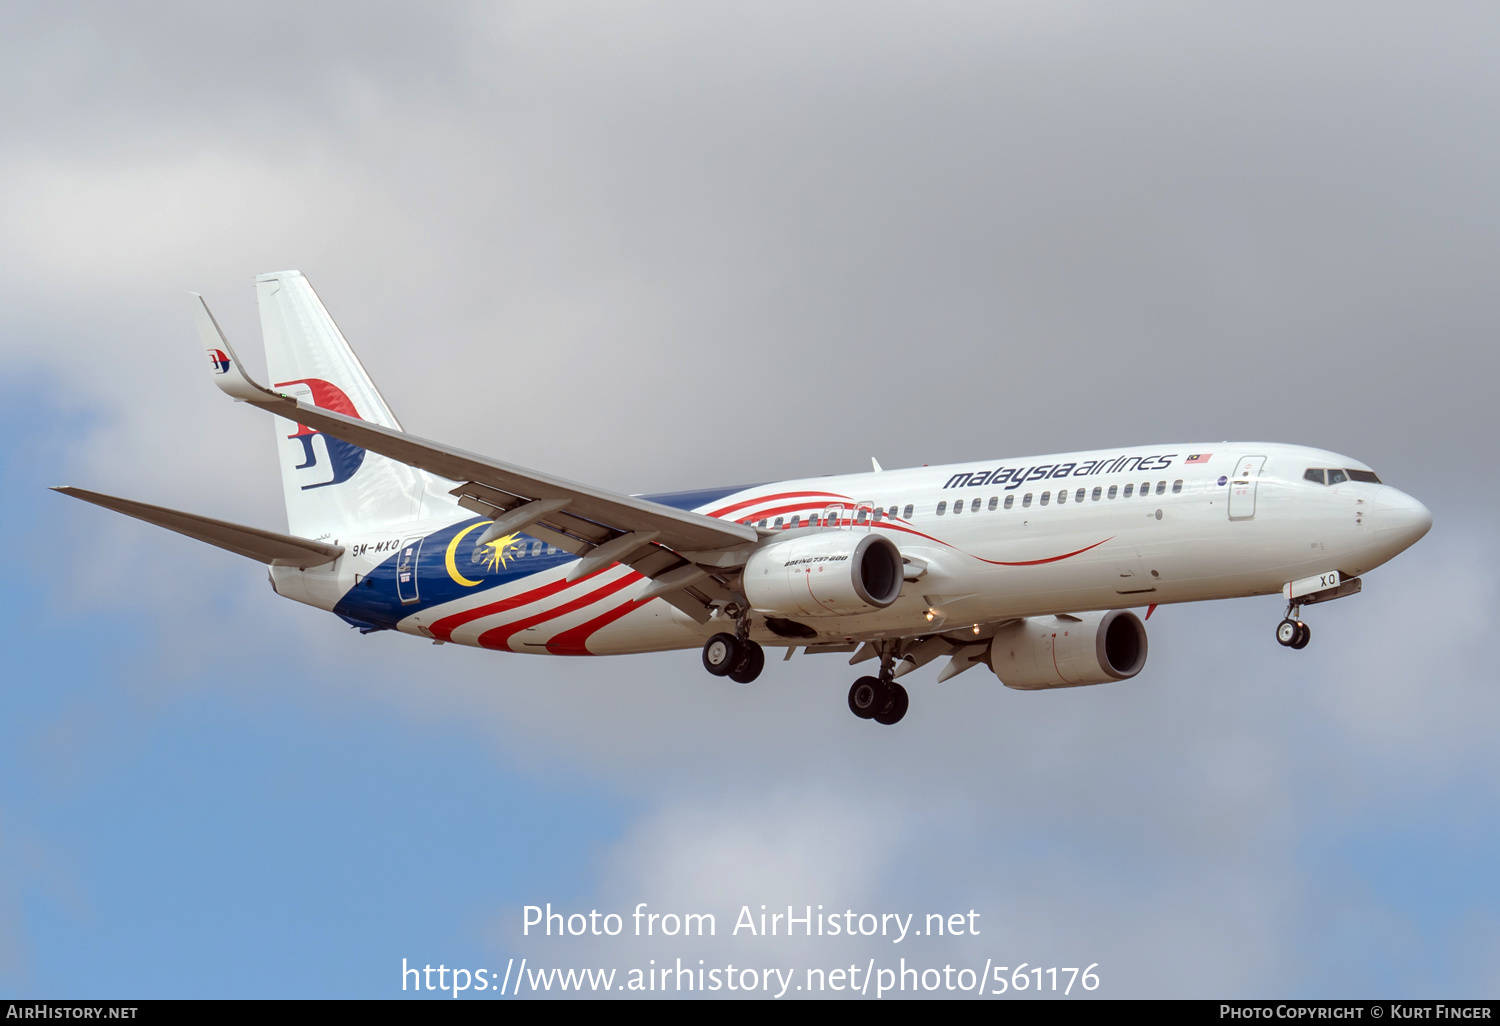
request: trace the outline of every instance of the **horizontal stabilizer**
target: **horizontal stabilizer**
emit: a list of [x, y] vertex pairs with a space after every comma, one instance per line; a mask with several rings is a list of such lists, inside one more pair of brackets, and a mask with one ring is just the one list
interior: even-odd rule
[[63, 485], [53, 490], [132, 517], [270, 565], [306, 568], [330, 563], [343, 554], [345, 548], [227, 522]]

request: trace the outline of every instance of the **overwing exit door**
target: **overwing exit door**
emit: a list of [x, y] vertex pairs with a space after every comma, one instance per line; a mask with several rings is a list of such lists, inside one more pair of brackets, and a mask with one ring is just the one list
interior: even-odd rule
[[1228, 515], [1230, 520], [1247, 520], [1255, 517], [1258, 480], [1266, 457], [1259, 455], [1239, 457], [1230, 484], [1230, 493]]

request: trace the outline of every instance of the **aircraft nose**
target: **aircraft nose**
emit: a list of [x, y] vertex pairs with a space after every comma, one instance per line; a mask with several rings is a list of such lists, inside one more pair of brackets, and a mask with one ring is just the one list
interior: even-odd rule
[[1397, 541], [1402, 549], [1410, 546], [1423, 537], [1429, 530], [1432, 524], [1432, 514], [1426, 506], [1414, 498], [1390, 486], [1385, 486], [1376, 500], [1373, 520], [1376, 531], [1380, 534]]

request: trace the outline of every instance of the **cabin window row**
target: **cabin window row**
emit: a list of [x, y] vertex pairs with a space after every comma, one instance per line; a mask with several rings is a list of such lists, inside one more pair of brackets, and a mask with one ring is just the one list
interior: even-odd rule
[[[1132, 482], [1121, 487], [1116, 485], [1079, 488], [1071, 494], [1071, 502], [1082, 503], [1089, 500], [1096, 501], [1103, 499], [1130, 498], [1136, 494], [1136, 484]], [[1054, 499], [1058, 505], [1066, 504], [1070, 498], [1070, 492], [1066, 489], [1057, 491]], [[1054, 492], [1044, 490], [1039, 496], [1039, 506], [1047, 506], [1053, 501]], [[981, 512], [983, 500], [977, 497], [967, 501], [969, 512]], [[1153, 494], [1152, 481], [1140, 483], [1138, 495], [1145, 496]], [[957, 516], [965, 511], [966, 500], [960, 499], [953, 502], [952, 513]], [[1033, 504], [1034, 493], [1025, 493], [1020, 500], [1020, 506], [1027, 509]], [[1168, 481], [1162, 480], [1155, 483], [1154, 495], [1166, 494]], [[990, 496], [987, 507], [992, 512], [1003, 505], [998, 496]], [[1016, 503], [1016, 495], [1009, 494], [1004, 497], [1003, 508], [1009, 511]], [[1181, 494], [1184, 482], [1181, 478], [1171, 482], [1171, 494]], [[935, 513], [940, 516], [948, 514], [949, 501], [945, 500], [938, 503]]]
[[[521, 558], [529, 556], [554, 555], [558, 551], [556, 547], [538, 540], [532, 540], [528, 543], [524, 540], [520, 540], [506, 547], [505, 558], [510, 559]], [[489, 558], [491, 546], [476, 547], [471, 556], [472, 561], [479, 562]]]
[[[903, 511], [899, 505], [893, 505], [888, 508], [863, 506], [855, 510], [844, 509], [841, 522], [852, 522], [857, 525], [879, 523], [887, 519], [910, 519], [914, 511], [914, 504], [907, 503]], [[748, 526], [773, 529], [795, 529], [803, 526], [816, 527], [825, 526], [825, 514], [810, 514], [805, 519], [800, 515], [795, 515], [790, 518], [778, 517], [773, 520], [762, 518], [757, 521], [752, 518], [741, 521]], [[826, 526], [836, 526], [834, 516], [826, 516]]]

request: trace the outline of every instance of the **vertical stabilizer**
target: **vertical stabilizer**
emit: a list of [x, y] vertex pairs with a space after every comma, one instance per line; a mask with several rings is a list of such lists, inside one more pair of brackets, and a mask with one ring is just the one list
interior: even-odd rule
[[[419, 514], [426, 483], [424, 473], [283, 418], [275, 419], [289, 532], [311, 539], [415, 519]], [[400, 425], [306, 278], [297, 270], [258, 275], [256, 282], [270, 388], [304, 402], [400, 431]]]

